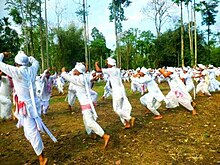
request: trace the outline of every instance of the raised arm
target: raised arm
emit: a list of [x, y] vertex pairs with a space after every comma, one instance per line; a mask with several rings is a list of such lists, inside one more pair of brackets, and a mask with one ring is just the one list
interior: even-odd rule
[[166, 72], [164, 68], [160, 69], [159, 71], [165, 78], [170, 76], [172, 73], [173, 72], [167, 71]]
[[99, 67], [98, 62], [95, 62], [95, 68], [97, 72], [102, 72], [102, 69]]

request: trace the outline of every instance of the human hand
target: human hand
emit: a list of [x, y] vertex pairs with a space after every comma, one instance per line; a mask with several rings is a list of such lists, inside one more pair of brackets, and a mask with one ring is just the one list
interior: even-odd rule
[[61, 70], [61, 72], [66, 72], [66, 68], [64, 66]]
[[11, 53], [12, 52], [3, 52], [5, 58], [6, 58], [10, 57]]

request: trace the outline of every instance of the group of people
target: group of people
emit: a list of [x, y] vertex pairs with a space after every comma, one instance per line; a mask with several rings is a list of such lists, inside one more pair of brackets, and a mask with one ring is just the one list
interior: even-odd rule
[[[104, 93], [102, 97], [104, 99], [111, 95], [112, 99], [112, 106], [115, 113], [117, 114], [125, 129], [133, 128], [135, 121], [135, 117], [131, 116], [132, 107], [127, 97], [123, 81], [131, 82], [131, 90], [135, 93], [136, 91], [141, 92], [140, 103], [154, 114], [154, 120], [161, 120], [163, 117], [158, 110], [163, 100], [166, 104], [166, 108], [174, 108], [180, 105], [184, 107], [194, 115], [196, 115], [195, 104], [195, 97], [199, 92], [210, 97], [212, 91], [220, 91], [220, 83], [215, 77], [220, 75], [220, 69], [210, 65], [207, 67], [201, 64], [196, 68], [185, 67], [181, 68], [170, 67], [155, 69], [140, 67], [135, 70], [121, 70], [116, 67], [116, 60], [110, 57], [106, 60], [107, 64], [107, 68], [100, 68], [98, 62], [95, 63], [95, 70], [88, 73], [88, 70], [84, 63], [77, 62], [74, 68], [69, 72], [63, 67], [60, 75], [56, 74], [51, 75], [49, 69], [45, 70], [42, 74], [38, 76], [39, 62], [33, 57], [28, 57], [23, 51], [19, 51], [15, 58], [15, 66], [8, 65], [1, 61], [10, 55], [7, 51], [0, 54], [0, 108], [1, 118], [7, 119], [11, 117], [11, 111], [12, 103], [10, 93], [13, 93], [13, 101], [16, 106], [14, 115], [18, 120], [18, 127], [24, 126], [25, 136], [30, 142], [34, 150], [39, 157], [40, 165], [47, 164], [48, 160], [43, 154], [43, 143], [41, 137], [40, 132], [46, 132], [55, 143], [57, 141], [43, 122], [41, 118], [41, 114], [47, 114], [53, 85], [55, 84], [60, 94], [63, 93], [63, 85], [67, 82], [69, 83], [67, 98], [69, 106], [71, 110], [77, 97], [80, 104], [84, 124], [87, 134], [94, 138], [98, 135], [103, 139], [105, 149], [110, 141], [110, 135], [106, 133], [97, 121], [98, 116], [95, 109], [97, 102], [98, 93], [93, 90], [94, 82], [101, 79], [105, 81]], [[157, 84], [167, 80], [171, 91], [165, 96]], [[198, 84], [195, 88], [194, 81], [194, 79]]]

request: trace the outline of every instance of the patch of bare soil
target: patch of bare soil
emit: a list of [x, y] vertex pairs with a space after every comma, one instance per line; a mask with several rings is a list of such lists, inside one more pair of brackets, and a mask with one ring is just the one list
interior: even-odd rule
[[[182, 164], [186, 165], [197, 164], [205, 165], [210, 164], [220, 164], [220, 92], [215, 92], [211, 98], [204, 96], [196, 96], [196, 108], [198, 115], [194, 116], [183, 107], [179, 107], [168, 111], [163, 104], [159, 109], [164, 118], [160, 120], [154, 120], [152, 114], [145, 114], [145, 107], [141, 105], [139, 99], [141, 95], [139, 93], [133, 94], [129, 91], [131, 85], [126, 83], [127, 94], [132, 106], [132, 114], [136, 119], [135, 126], [130, 129], [124, 129], [119, 117], [112, 111], [112, 101], [110, 97], [104, 100], [99, 99], [96, 109], [99, 116], [98, 122], [106, 132], [111, 135], [109, 144], [105, 150], [102, 149], [104, 141], [100, 138], [93, 140], [86, 134], [82, 118], [80, 107], [78, 102], [74, 103], [73, 111], [69, 110], [68, 103], [64, 101], [66, 96], [66, 89], [64, 95], [58, 94], [56, 89], [53, 89], [53, 96], [51, 99], [50, 108], [47, 115], [42, 116], [43, 121], [59, 141], [55, 144], [46, 134], [42, 134], [45, 148], [45, 154], [49, 161], [49, 165], [77, 164], [78, 165], [110, 165], [114, 164], [121, 165], [156, 165], [167, 164], [171, 165]], [[16, 121], [11, 120], [9, 121], [0, 121], [0, 165], [38, 164], [38, 159], [29, 143], [25, 138], [23, 134], [23, 129], [16, 129]], [[165, 95], [170, 89], [167, 84], [163, 82], [160, 86]], [[103, 91], [103, 84], [96, 84], [95, 89], [99, 91], [99, 96]]]

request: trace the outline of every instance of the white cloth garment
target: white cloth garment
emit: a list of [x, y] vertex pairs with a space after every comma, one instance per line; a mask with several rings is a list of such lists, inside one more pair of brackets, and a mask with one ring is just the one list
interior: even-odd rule
[[88, 83], [87, 81], [86, 83], [86, 79], [83, 74], [81, 74], [78, 76], [71, 76], [69, 75], [65, 72], [64, 71], [61, 75], [63, 78], [72, 83], [76, 86], [76, 95], [79, 101], [81, 106], [84, 124], [87, 134], [91, 134], [93, 132], [100, 136], [101, 138], [104, 134], [104, 130], [101, 127], [96, 121], [98, 116], [97, 115], [93, 105], [92, 102], [89, 90]]
[[140, 78], [139, 81], [139, 83], [147, 85], [148, 93], [141, 97], [140, 100], [141, 104], [142, 104], [148, 108], [154, 115], [160, 115], [160, 114], [157, 110], [160, 106], [161, 105], [161, 101], [163, 101], [163, 99], [166, 103], [168, 102], [163, 94], [159, 88], [158, 85], [153, 78], [149, 75], [145, 75], [145, 76]]
[[1, 80], [2, 82], [0, 86], [0, 117], [3, 119], [7, 119], [11, 118], [12, 112], [12, 104], [11, 97], [12, 89], [9, 79], [9, 77], [5, 76], [1, 76]]
[[0, 70], [1, 70], [12, 78], [14, 83], [14, 88], [16, 92], [17, 98], [17, 108], [15, 114], [18, 120], [18, 122], [17, 126], [19, 127], [23, 126], [24, 128], [24, 132], [25, 136], [30, 142], [36, 154], [39, 155], [42, 153], [43, 149], [43, 144], [39, 131], [46, 132], [55, 143], [56, 139], [44, 124], [42, 120], [39, 115], [37, 108], [38, 108], [35, 90], [35, 80], [39, 66], [39, 62], [32, 57], [27, 58], [32, 66], [23, 66], [17, 67], [9, 65], [6, 64], [2, 62], [3, 56], [4, 58], [3, 54], [0, 54]]
[[114, 66], [115, 67], [109, 68], [105, 68], [107, 69], [102, 68], [102, 70], [103, 74], [107, 74], [109, 79], [110, 85], [112, 89], [112, 93], [113, 109], [120, 118], [120, 119], [125, 126], [126, 121], [130, 121], [131, 117], [131, 110], [132, 108], [130, 103], [126, 95], [125, 89], [123, 84], [122, 83], [121, 75], [120, 73], [120, 69], [119, 69]]

